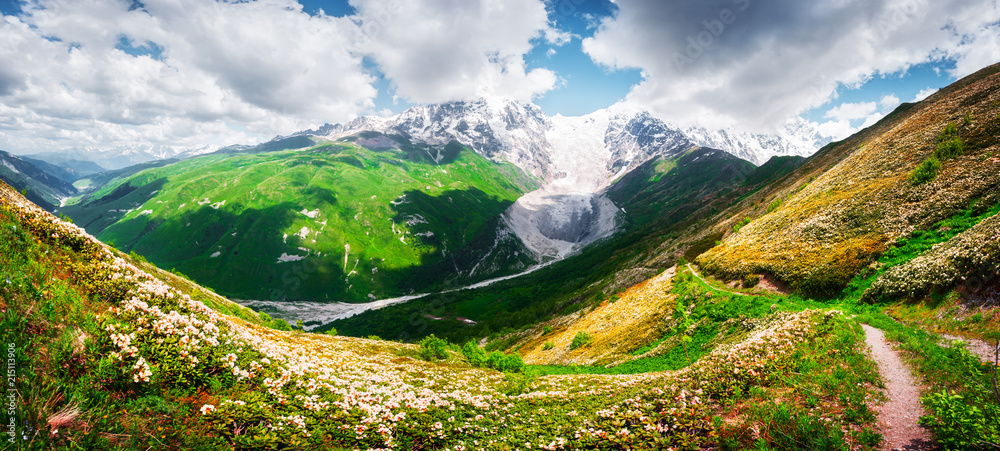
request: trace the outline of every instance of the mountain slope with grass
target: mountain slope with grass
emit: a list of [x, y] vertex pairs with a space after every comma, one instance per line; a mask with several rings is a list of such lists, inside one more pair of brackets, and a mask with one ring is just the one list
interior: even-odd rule
[[[98, 242], [78, 227], [59, 220], [30, 204], [6, 185], [0, 184], [0, 267], [8, 279], [0, 286], [1, 334], [15, 363], [15, 449], [483, 449], [535, 449], [706, 448], [741, 449], [761, 441], [777, 449], [799, 441], [809, 447], [832, 443], [872, 446], [879, 440], [864, 402], [876, 381], [854, 328], [838, 314], [816, 311], [772, 314], [680, 370], [641, 374], [548, 376], [524, 371], [519, 358], [484, 351], [471, 343], [460, 348], [432, 338], [418, 345], [277, 330], [268, 318], [230, 304], [234, 316], [216, 311], [197, 299], [217, 299], [211, 293], [179, 279]], [[818, 397], [773, 404], [767, 402], [794, 387], [807, 387]], [[832, 375], [784, 377], [784, 373], [818, 365], [841, 368]], [[759, 435], [758, 423], [771, 432]]]
[[[437, 294], [405, 303], [370, 311], [331, 323], [341, 333], [357, 336], [373, 334], [390, 339], [422, 337], [433, 333], [456, 341], [504, 333], [596, 305], [608, 298], [673, 266], [673, 262], [645, 263], [656, 249], [653, 244], [703, 223], [715, 209], [720, 209], [783, 172], [766, 169], [768, 175], [760, 175], [751, 163], [718, 150], [698, 147], [670, 157], [661, 156], [647, 162], [616, 181], [607, 191], [607, 196], [623, 209], [621, 225], [616, 234], [589, 246], [580, 253], [526, 275], [479, 289]], [[760, 182], [747, 185], [746, 179], [753, 176]]]
[[472, 271], [482, 258], [473, 254], [497, 240], [497, 216], [523, 193], [534, 188], [534, 181], [511, 164], [495, 163], [456, 143], [440, 146], [415, 145], [402, 138], [370, 133], [335, 142], [328, 142], [292, 150], [249, 148], [244, 152], [231, 150], [139, 170], [124, 170], [120, 176], [107, 180], [63, 211], [74, 221], [102, 240], [142, 255], [161, 268], [176, 270], [227, 295], [241, 299], [276, 300], [360, 301], [402, 295], [438, 284], [466, 282], [520, 270], [535, 262], [508, 239], [505, 248], [493, 251], [488, 271]]
[[991, 66], [946, 88], [916, 105], [905, 105], [867, 130], [823, 149], [782, 182], [753, 199], [724, 212], [712, 230], [726, 234], [721, 244], [700, 256], [698, 261], [704, 268], [727, 278], [741, 278], [751, 274], [771, 275], [803, 293], [828, 296], [837, 294], [859, 270], [870, 264], [896, 240], [949, 217], [977, 202], [986, 207], [1000, 201], [1000, 146], [995, 139], [1000, 133], [1000, 66]]
[[22, 190], [29, 199], [49, 211], [54, 211], [66, 199], [77, 194], [77, 189], [68, 182], [47, 172], [42, 168], [32, 163], [30, 159], [25, 159], [0, 150], [0, 179], [18, 190]]

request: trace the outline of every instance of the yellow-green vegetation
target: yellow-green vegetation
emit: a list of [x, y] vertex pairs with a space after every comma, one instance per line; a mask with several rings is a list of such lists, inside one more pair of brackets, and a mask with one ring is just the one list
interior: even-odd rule
[[414, 145], [402, 138], [367, 133], [348, 141], [328, 142], [302, 149], [208, 155], [113, 176], [64, 212], [101, 240], [141, 255], [163, 269], [174, 269], [229, 296], [242, 299], [279, 300], [292, 299], [357, 301], [389, 297], [451, 281], [467, 282], [510, 273], [534, 262], [515, 247], [494, 250], [490, 261], [479, 255], [495, 245], [497, 216], [520, 195], [534, 188], [534, 181], [510, 163], [495, 163], [454, 142], [444, 146]]
[[[623, 448], [742, 449], [755, 444], [783, 448], [790, 440], [831, 449], [871, 448], [879, 443], [866, 402], [878, 381], [854, 328], [837, 312], [776, 313], [752, 328], [743, 338], [718, 347], [680, 371], [627, 375], [532, 376], [508, 374], [477, 368], [468, 361], [482, 357], [481, 348], [469, 343], [460, 355], [450, 348], [434, 338], [426, 343], [433, 362], [422, 360], [420, 346], [271, 329], [214, 311], [139, 267], [125, 255], [101, 245], [79, 229], [39, 210], [0, 184], [0, 266], [10, 282], [2, 285], [3, 339], [14, 344], [17, 376], [17, 446], [23, 449], [372, 449], [619, 449]], [[790, 395], [801, 387], [809, 387], [808, 396]], [[498, 354], [493, 365], [487, 355], [486, 366], [504, 366]], [[841, 369], [828, 373], [809, 371], [818, 367]]]
[[[860, 270], [870, 264], [897, 239], [956, 214], [977, 198], [990, 205], [1000, 199], [1000, 160], [980, 157], [1000, 148], [994, 137], [1000, 134], [1000, 120], [961, 121], [962, 117], [994, 118], [1000, 94], [994, 87], [1000, 84], [1000, 74], [988, 67], [921, 103], [888, 116], [878, 124], [846, 140], [823, 149], [792, 174], [761, 195], [786, 199], [776, 209], [746, 201], [721, 214], [722, 220], [702, 234], [727, 225], [733, 230], [715, 247], [702, 254], [697, 261], [706, 270], [727, 278], [741, 278], [748, 274], [771, 274], [799, 292], [812, 295], [835, 296]], [[731, 222], [753, 217], [751, 223]]]

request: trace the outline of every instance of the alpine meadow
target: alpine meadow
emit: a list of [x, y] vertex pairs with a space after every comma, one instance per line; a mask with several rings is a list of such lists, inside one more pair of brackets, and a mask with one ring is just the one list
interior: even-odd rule
[[39, 0], [0, 2], [0, 175], [0, 341], [6, 351], [2, 449], [19, 450], [1000, 450], [1000, 31], [1000, 5], [995, 1], [850, 0], [843, 3], [649, 0], [476, 0], [454, 3], [377, 0], [94, 0], [84, 3]]

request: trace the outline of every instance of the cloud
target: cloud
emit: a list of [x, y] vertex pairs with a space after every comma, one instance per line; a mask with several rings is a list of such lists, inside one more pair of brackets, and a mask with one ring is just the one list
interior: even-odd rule
[[889, 112], [897, 107], [901, 102], [899, 98], [893, 94], [889, 94], [882, 97], [879, 102], [879, 106], [882, 111]]
[[137, 144], [189, 147], [250, 143], [329, 122], [345, 122], [360, 114], [375, 114], [376, 77], [383, 74], [396, 90], [388, 94], [415, 102], [440, 102], [490, 96], [528, 100], [560, 85], [560, 79], [551, 69], [526, 67], [524, 57], [536, 44], [563, 45], [572, 35], [551, 28], [542, 0], [486, 1], [357, 1], [353, 17], [310, 16], [295, 0], [215, 1], [191, 0], [145, 0], [136, 7], [124, 0], [37, 0], [23, 4], [21, 14], [0, 19], [0, 143], [1, 147], [23, 153], [85, 147], [98, 149]]
[[831, 120], [821, 123], [811, 122], [812, 126], [823, 136], [836, 140], [845, 138], [862, 129], [873, 125], [895, 109], [900, 103], [899, 98], [893, 94], [886, 94], [877, 102], [843, 103], [830, 109], [823, 116]]
[[928, 87], [919, 91], [915, 96], [910, 102], [919, 102], [925, 99], [939, 90], [936, 88], [932, 88]]
[[[358, 54], [352, 51], [351, 42], [356, 26], [350, 19], [306, 15], [292, 0], [265, 0], [244, 3], [153, 0], [143, 1], [143, 8], [130, 9], [128, 2], [105, 0], [56, 1], [42, 0], [26, 4], [21, 15], [3, 17], [0, 28], [0, 59], [23, 71], [19, 74], [0, 69], [0, 124], [4, 124], [0, 144], [24, 152], [80, 147], [104, 148], [128, 144], [187, 146], [220, 145], [252, 141], [326, 122], [348, 120], [361, 111], [372, 109], [376, 92]], [[146, 46], [162, 49], [158, 56], [130, 54], [127, 49]]]
[[953, 75], [962, 76], [1000, 59], [1000, 8], [996, 2], [969, 2], [961, 0], [845, 0], [830, 2], [719, 0], [672, 2], [653, 0], [619, 0], [617, 15], [603, 19], [594, 37], [584, 39], [583, 48], [595, 62], [614, 68], [640, 68], [645, 78], [628, 94], [628, 100], [668, 119], [683, 122], [700, 122], [704, 125], [734, 125], [764, 131], [772, 130], [786, 119], [832, 99], [838, 86], [858, 86], [874, 76], [898, 72], [919, 63], [953, 57], [958, 62]]
[[532, 40], [541, 39], [556, 44], [569, 40], [565, 33], [550, 28], [544, 3], [538, 0], [515, 0], [500, 2], [481, 0], [415, 0], [402, 2], [394, 0], [351, 1], [357, 11], [356, 20], [360, 28], [359, 47], [374, 60], [383, 74], [392, 82], [396, 94], [413, 103], [435, 103], [489, 96], [510, 97], [526, 101], [556, 87], [558, 78], [553, 71], [543, 68], [527, 69], [523, 56], [533, 48]]
[[865, 118], [876, 112], [878, 107], [875, 102], [864, 102], [860, 103], [843, 103], [829, 110], [824, 117], [840, 121], [850, 121]]

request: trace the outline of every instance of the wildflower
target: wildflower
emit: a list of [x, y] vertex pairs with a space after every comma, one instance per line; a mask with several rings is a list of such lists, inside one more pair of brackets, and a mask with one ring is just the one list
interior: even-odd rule
[[215, 406], [208, 404], [204, 405], [200, 408], [200, 411], [202, 415], [206, 415], [217, 410]]

